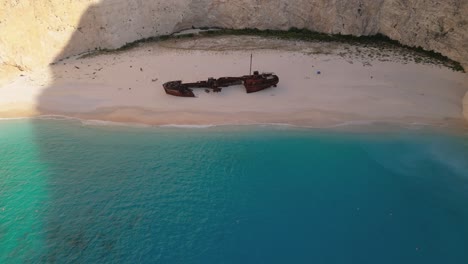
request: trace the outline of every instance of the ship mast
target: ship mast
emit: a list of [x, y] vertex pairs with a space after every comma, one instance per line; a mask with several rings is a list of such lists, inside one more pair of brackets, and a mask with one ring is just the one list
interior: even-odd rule
[[253, 55], [251, 52], [250, 61], [250, 66], [249, 75], [251, 75], [252, 69], [252, 59]]

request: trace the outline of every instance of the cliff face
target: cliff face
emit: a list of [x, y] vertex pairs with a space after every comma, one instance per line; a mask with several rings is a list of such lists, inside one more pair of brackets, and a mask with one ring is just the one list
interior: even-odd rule
[[465, 69], [468, 69], [468, 0], [446, 0], [442, 1], [432, 0], [394, 0], [385, 2], [382, 9], [379, 31], [393, 39], [398, 40], [407, 45], [414, 46], [420, 46], [426, 49], [439, 52], [453, 59], [462, 63]]
[[52, 62], [56, 59], [98, 48], [115, 48], [132, 41], [152, 36], [166, 34], [193, 26], [215, 26], [233, 28], [287, 29], [291, 27], [306, 28], [320, 32], [365, 35], [381, 33], [408, 45], [425, 47], [425, 49], [437, 51], [468, 66], [468, 0], [297, 0], [293, 1], [281, 0], [146, 0], [104, 0], [100, 1], [86, 0], [65, 1], [61, 0], [36, 1], [31, 0], [0, 0], [0, 63], [21, 68], [30, 68]]
[[90, 0], [49, 0], [45, 1], [25, 0], [0, 0], [0, 63], [27, 68], [50, 63], [58, 56], [67, 56], [87, 51], [98, 47], [107, 48], [115, 48], [132, 41], [146, 37], [171, 33], [187, 11], [189, 1], [185, 0], [158, 1], [142, 0], [129, 1], [125, 0], [106, 0], [102, 1]]

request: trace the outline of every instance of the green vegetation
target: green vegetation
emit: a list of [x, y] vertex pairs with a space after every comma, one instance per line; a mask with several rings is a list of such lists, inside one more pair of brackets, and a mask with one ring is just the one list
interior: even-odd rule
[[[450, 68], [455, 71], [466, 72], [459, 62], [454, 61], [440, 53], [426, 50], [421, 47], [412, 47], [404, 45], [399, 42], [381, 34], [378, 34], [370, 36], [359, 36], [336, 34], [329, 34], [321, 33], [305, 29], [292, 28], [286, 31], [280, 30], [268, 30], [248, 29], [222, 29], [214, 31], [209, 31], [201, 32], [202, 35], [210, 36], [233, 35], [239, 35], [258, 36], [270, 38], [274, 38], [292, 40], [297, 40], [317, 42], [334, 42], [350, 44], [368, 47], [395, 48], [400, 48], [417, 55], [416, 62], [432, 62], [436, 64], [441, 64]], [[421, 57], [430, 59], [432, 60], [423, 60]]]
[[86, 58], [104, 54], [121, 52], [129, 50], [139, 46], [140, 45], [146, 43], [158, 42], [167, 40], [172, 39], [180, 39], [191, 38], [195, 36], [194, 34], [182, 34], [180, 35], [164, 35], [146, 38], [140, 39], [133, 42], [127, 43], [119, 48], [113, 49], [101, 48], [99, 47], [94, 50], [95, 51], [89, 52], [79, 57], [80, 58]]
[[[283, 30], [264, 30], [248, 28], [244, 29], [224, 29], [208, 30], [213, 28], [204, 27], [199, 34], [164, 35], [160, 36], [141, 39], [130, 43], [127, 43], [121, 47], [113, 50], [99, 48], [94, 52], [83, 55], [82, 57], [86, 57], [104, 53], [125, 51], [133, 48], [145, 43], [162, 41], [172, 39], [182, 39], [196, 37], [207, 37], [235, 35], [242, 36], [256, 36], [270, 38], [289, 40], [297, 40], [313, 42], [334, 42], [348, 44], [365, 47], [370, 47], [377, 48], [382, 50], [399, 48], [409, 54], [413, 55], [414, 61], [418, 63], [431, 63], [443, 65], [455, 71], [466, 72], [460, 63], [452, 60], [445, 56], [437, 52], [425, 50], [421, 47], [410, 47], [381, 34], [369, 36], [359, 36], [336, 34], [329, 34], [321, 33], [305, 29], [291, 28], [287, 31]], [[406, 58], [406, 54], [402, 55]]]

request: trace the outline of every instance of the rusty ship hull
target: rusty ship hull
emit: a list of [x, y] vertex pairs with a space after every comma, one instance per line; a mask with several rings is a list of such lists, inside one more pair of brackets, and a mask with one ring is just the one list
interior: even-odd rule
[[182, 81], [171, 81], [163, 84], [164, 89], [167, 94], [180, 97], [195, 97], [192, 88], [201, 88], [210, 89], [214, 92], [220, 92], [224, 86], [225, 87], [243, 84], [245, 88], [247, 93], [251, 93], [256, 92], [272, 87], [276, 87], [279, 82], [279, 77], [271, 73], [265, 73], [259, 74], [256, 70], [253, 75], [247, 75], [239, 77], [223, 77], [216, 79], [210, 78], [206, 81], [202, 81], [191, 83], [182, 83]]
[[163, 83], [163, 87], [166, 93], [167, 94], [180, 97], [195, 97], [194, 93], [193, 93], [192, 89], [189, 88], [182, 84], [182, 81], [172, 81], [164, 84]]
[[279, 82], [279, 80], [278, 76], [271, 74], [265, 74], [264, 76], [260, 75], [256, 75], [248, 76], [244, 79], [244, 85], [247, 93], [252, 93], [256, 92], [272, 87], [276, 87]]

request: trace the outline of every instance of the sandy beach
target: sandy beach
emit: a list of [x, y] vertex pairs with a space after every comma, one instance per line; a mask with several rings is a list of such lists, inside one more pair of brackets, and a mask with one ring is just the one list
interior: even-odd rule
[[[372, 121], [414, 123], [441, 125], [452, 123], [463, 124], [463, 99], [468, 89], [468, 75], [434, 65], [403, 62], [397, 59], [385, 59], [343, 55], [343, 52], [357, 53], [337, 44], [326, 44], [254, 39], [256, 37], [219, 37], [215, 39], [187, 39], [145, 44], [127, 51], [107, 53], [93, 56], [68, 58], [47, 67], [30, 72], [22, 72], [20, 76], [11, 79], [0, 87], [0, 117], [5, 118], [46, 115], [62, 115], [84, 119], [139, 123], [154, 125], [181, 124], [189, 125], [278, 123], [321, 127], [353, 121]], [[162, 83], [173, 80], [194, 81], [204, 80], [209, 77], [240, 76], [249, 73], [249, 57], [252, 52], [254, 57], [253, 69], [265, 72], [274, 72], [281, 78], [278, 87], [247, 95], [243, 86], [225, 87], [221, 93], [207, 93], [202, 89], [196, 91], [196, 98], [182, 98], [166, 95], [162, 87]]]

